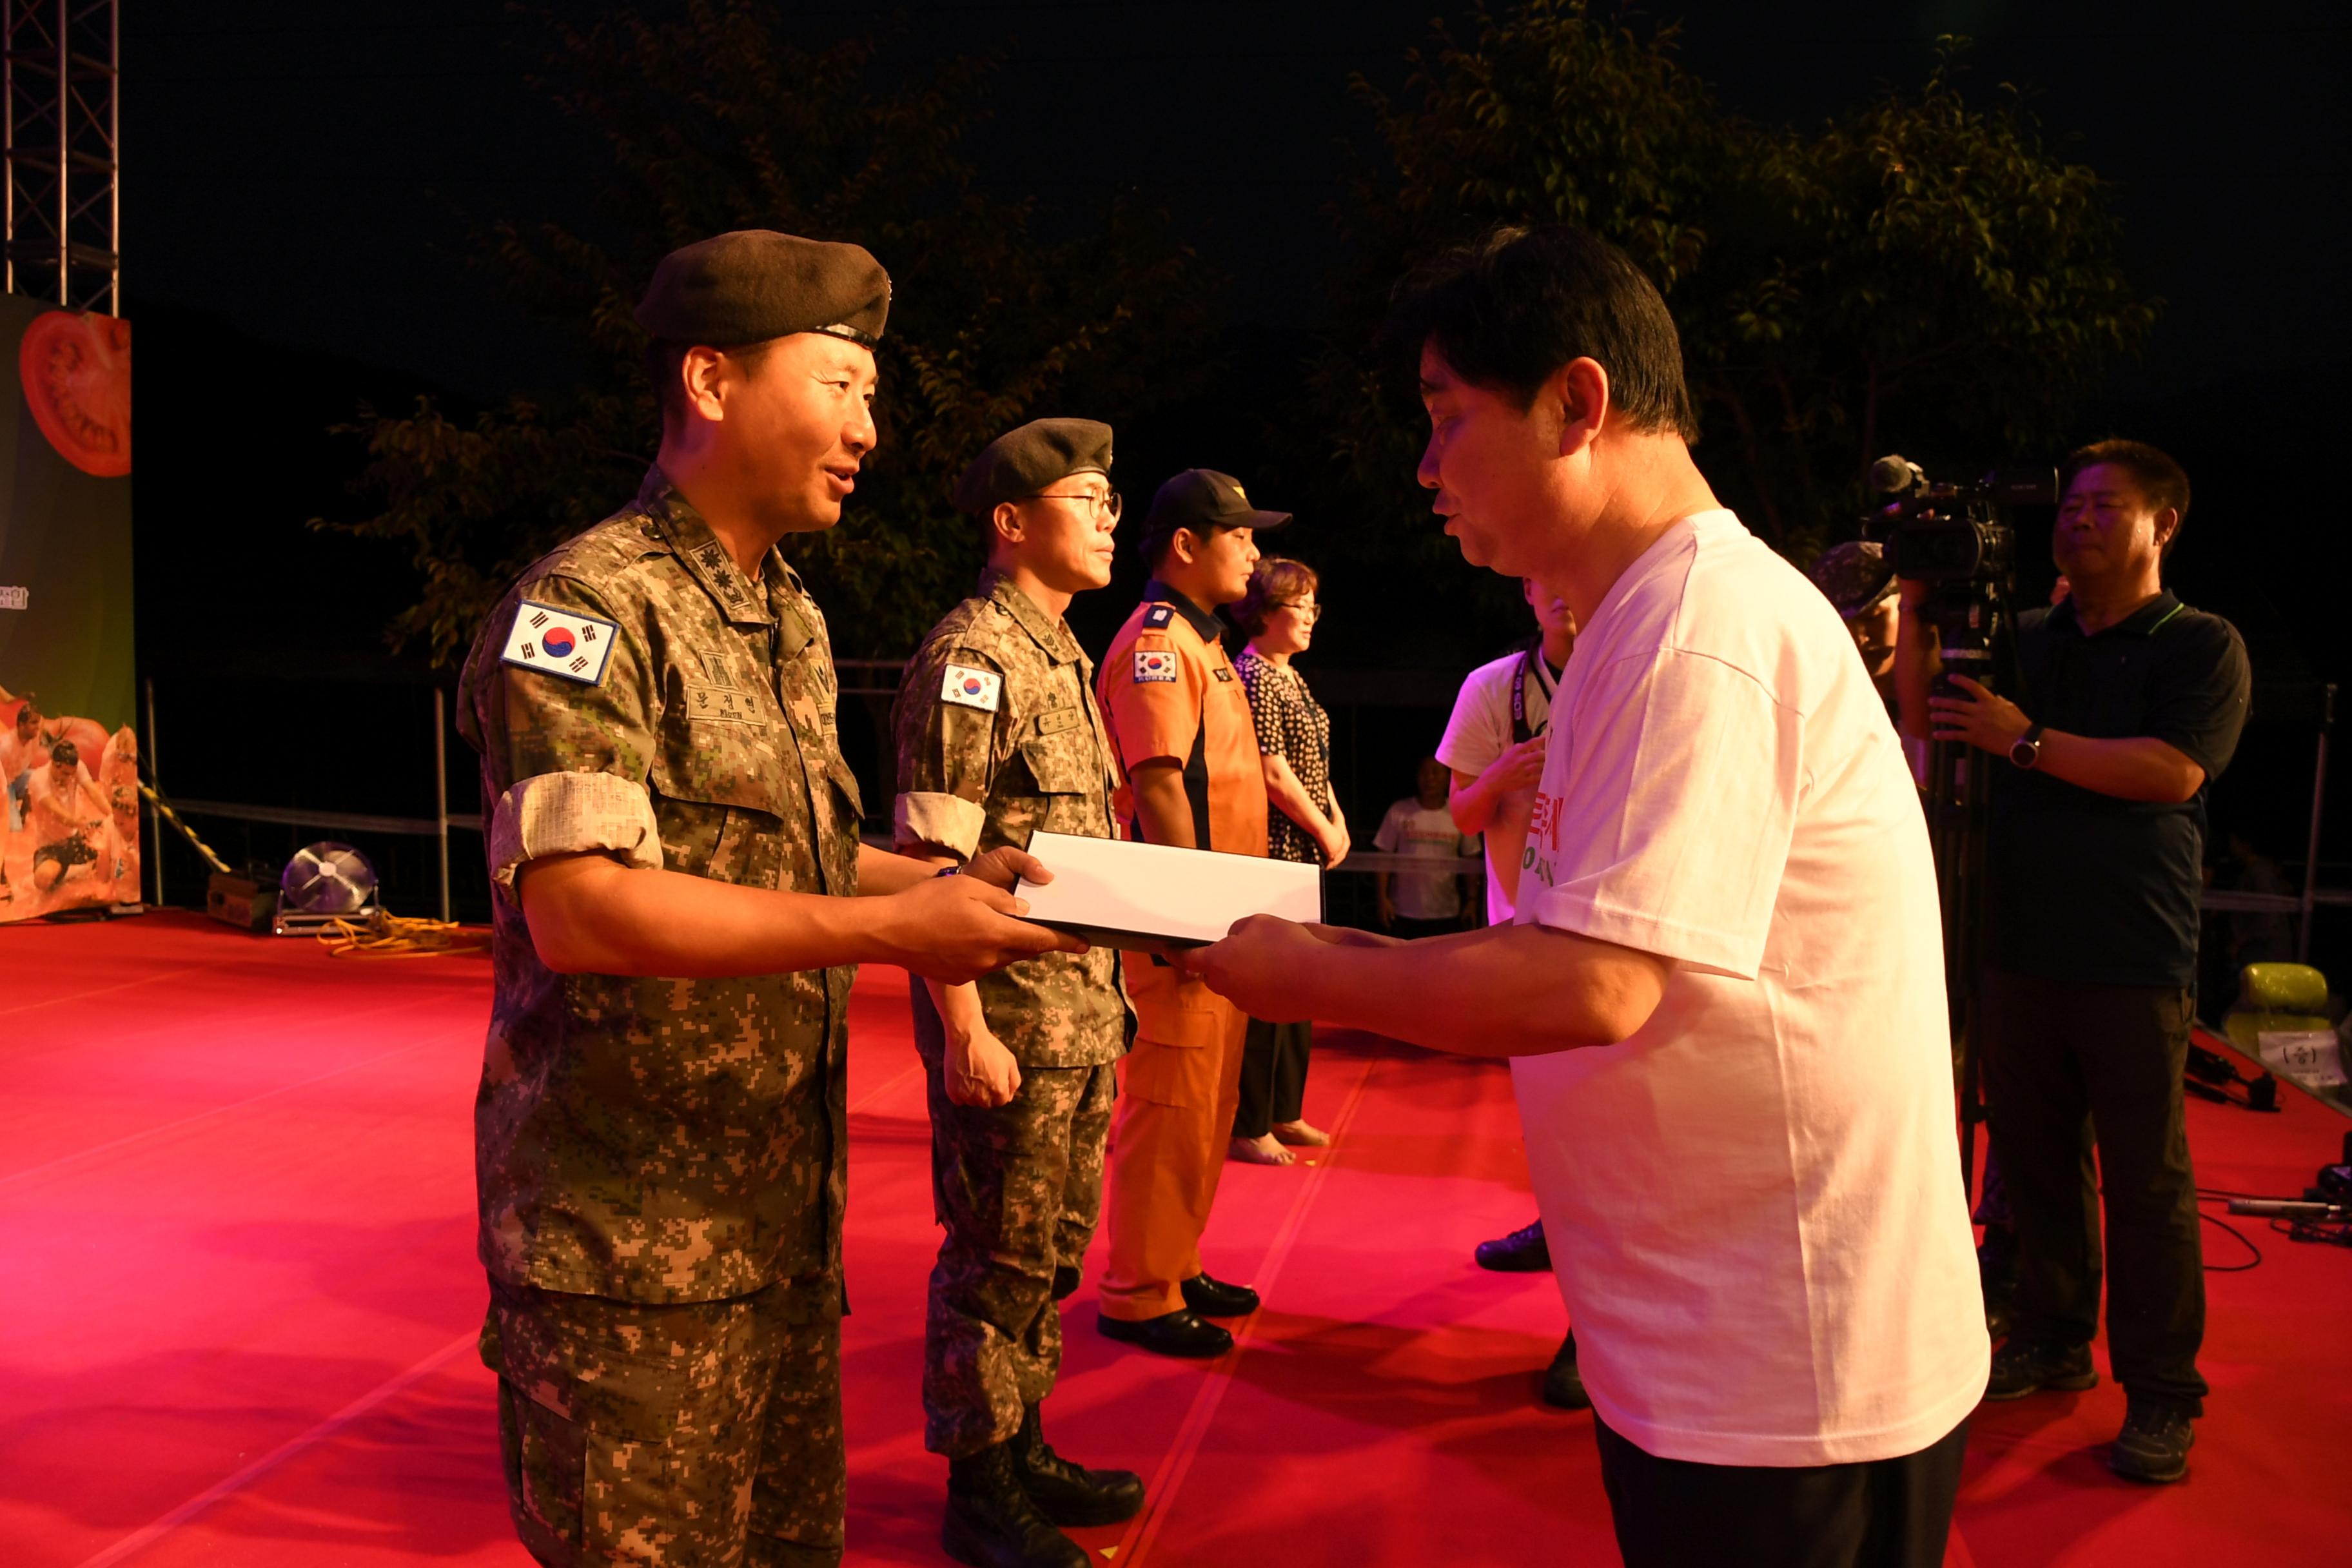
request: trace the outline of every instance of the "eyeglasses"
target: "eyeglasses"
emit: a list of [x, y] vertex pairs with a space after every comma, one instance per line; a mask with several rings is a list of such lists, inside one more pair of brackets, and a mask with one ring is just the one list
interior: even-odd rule
[[1289, 609], [1298, 614], [1305, 619], [1311, 622], [1319, 619], [1324, 608], [1313, 601], [1272, 601], [1276, 606]]
[[1091, 503], [1092, 509], [1098, 513], [1106, 514], [1115, 523], [1121, 515], [1124, 500], [1116, 489], [1099, 494], [1087, 493], [1045, 492], [1030, 499], [1068, 500]]

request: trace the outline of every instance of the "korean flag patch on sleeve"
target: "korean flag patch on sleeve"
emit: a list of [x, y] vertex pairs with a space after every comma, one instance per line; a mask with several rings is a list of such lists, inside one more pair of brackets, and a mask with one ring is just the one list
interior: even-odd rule
[[1002, 675], [949, 663], [945, 669], [941, 691], [941, 700], [992, 713], [999, 710], [1001, 697]]
[[1134, 665], [1133, 679], [1136, 683], [1175, 682], [1178, 679], [1177, 655], [1173, 650], [1163, 648], [1152, 649], [1138, 648], [1133, 652]]
[[617, 630], [614, 623], [572, 611], [525, 600], [520, 602], [501, 657], [506, 664], [545, 672], [592, 686], [600, 685]]

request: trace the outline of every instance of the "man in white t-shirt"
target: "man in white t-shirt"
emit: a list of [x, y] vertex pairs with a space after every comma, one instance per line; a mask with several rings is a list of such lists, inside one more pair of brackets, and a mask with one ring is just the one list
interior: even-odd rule
[[1423, 858], [1445, 863], [1441, 869], [1377, 873], [1378, 912], [1382, 928], [1406, 937], [1433, 935], [1459, 928], [1465, 909], [1465, 882], [1454, 862], [1479, 853], [1477, 839], [1458, 830], [1447, 805], [1447, 771], [1435, 757], [1426, 757], [1418, 765], [1416, 795], [1391, 804], [1374, 836], [1374, 847], [1380, 852]]
[[[1521, 589], [1538, 626], [1531, 646], [1474, 669], [1460, 689], [1438, 756], [1453, 773], [1448, 806], [1461, 832], [1484, 835], [1488, 925], [1512, 923], [1529, 817], [1543, 767], [1552, 695], [1575, 644], [1576, 614], [1559, 594], [1532, 578], [1521, 579]], [[1479, 1267], [1500, 1272], [1549, 1272], [1553, 1268], [1540, 1215], [1509, 1234], [1478, 1243], [1473, 1254]], [[1577, 1367], [1572, 1327], [1559, 1345], [1538, 1386], [1544, 1402], [1564, 1409], [1584, 1409], [1590, 1403]]]
[[1958, 1164], [1938, 921], [1927, 831], [1891, 726], [1836, 615], [1807, 581], [1720, 509], [1685, 447], [1694, 426], [1673, 321], [1654, 288], [1620, 251], [1577, 229], [1502, 231], [1426, 273], [1399, 308], [1398, 329], [1416, 345], [1432, 432], [1419, 474], [1468, 561], [1555, 586], [1578, 614], [1579, 640], [1559, 684], [1515, 924], [1412, 943], [1255, 916], [1185, 963], [1254, 1016], [1324, 1019], [1465, 1054], [1512, 1056], [1532, 1174], [1573, 1321], [1621, 1551], [1628, 1563], [1940, 1564], [1971, 1412], [1990, 1363]]

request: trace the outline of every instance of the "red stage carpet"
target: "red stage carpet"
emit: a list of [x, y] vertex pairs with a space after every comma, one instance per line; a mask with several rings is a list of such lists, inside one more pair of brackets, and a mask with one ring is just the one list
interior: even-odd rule
[[[469, 1111], [488, 987], [482, 960], [333, 961], [310, 943], [255, 939], [169, 913], [108, 926], [0, 930], [0, 1252], [7, 1280], [0, 1354], [0, 1563], [12, 1567], [527, 1563], [505, 1521], [487, 1376], [472, 1352], [484, 1290], [472, 1255]], [[1340, 1137], [1318, 1167], [1230, 1169], [1207, 1253], [1215, 1273], [1260, 1285], [1268, 1302], [1233, 1357], [1205, 1367], [1118, 1352], [1094, 1333], [1092, 1283], [1068, 1304], [1070, 1358], [1051, 1428], [1066, 1451], [1142, 1471], [1154, 1506], [1136, 1525], [1086, 1536], [1102, 1563], [1359, 1565], [1614, 1562], [1588, 1418], [1537, 1407], [1532, 1387], [1562, 1328], [1550, 1279], [1479, 1273], [1468, 1248], [1530, 1215], [1507, 1074], [1358, 1036], [1319, 1044], [1308, 1113]], [[2142, 1490], [2109, 1478], [2097, 1455], [2123, 1413], [2113, 1385], [1979, 1415], [1950, 1563], [2309, 1565], [2352, 1562], [2352, 1497], [2338, 1458], [2352, 1415], [2352, 1252], [2294, 1245], [2254, 1223], [2261, 1268], [2214, 1276], [2205, 1369], [2216, 1390], [2184, 1487]], [[929, 1219], [921, 1087], [908, 1041], [902, 975], [877, 969], [861, 982], [853, 1037], [848, 1400], [852, 1563], [933, 1563], [942, 1465], [920, 1450], [916, 1394]], [[2294, 1096], [2280, 1117], [2191, 1103], [2191, 1136], [2206, 1185], [2296, 1192], [2347, 1124]], [[2237, 1244], [2209, 1226], [2209, 1258], [2237, 1261]]]

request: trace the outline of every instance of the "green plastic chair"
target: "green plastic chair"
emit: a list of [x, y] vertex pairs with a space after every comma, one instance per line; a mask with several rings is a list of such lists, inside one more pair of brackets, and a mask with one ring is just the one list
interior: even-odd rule
[[[2223, 1031], [2231, 1044], [2260, 1068], [2265, 1066], [2259, 1048], [2259, 1036], [2266, 1031], [2335, 1031], [2336, 1026], [2327, 1016], [2329, 991], [2324, 973], [2310, 965], [2289, 963], [2254, 963], [2242, 967], [2239, 999], [2223, 1019]], [[2311, 1091], [2315, 1096], [2340, 1110], [2352, 1110], [2352, 1098], [2338, 1087]]]
[[2241, 994], [2224, 1019], [2225, 1031], [2234, 1047], [2258, 1059], [2257, 1038], [2261, 1032], [2272, 1030], [2332, 1030], [2335, 1026], [2326, 1016], [2328, 991], [2326, 977], [2315, 967], [2300, 963], [2270, 962], [2246, 964], [2241, 972]]

